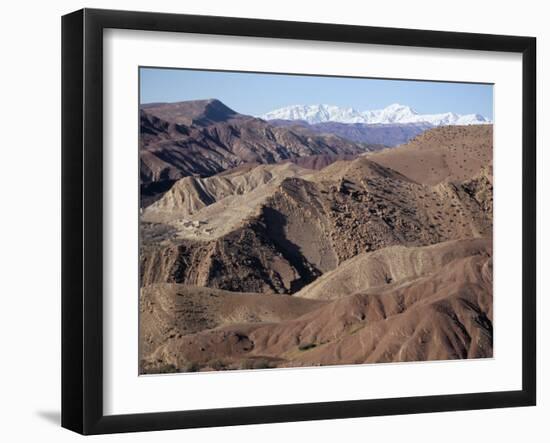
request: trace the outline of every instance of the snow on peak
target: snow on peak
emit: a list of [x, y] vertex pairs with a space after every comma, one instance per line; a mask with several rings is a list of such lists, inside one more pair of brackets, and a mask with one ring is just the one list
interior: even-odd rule
[[351, 108], [346, 108], [323, 104], [316, 105], [294, 105], [279, 109], [265, 114], [262, 118], [267, 119], [304, 120], [310, 123], [319, 123], [329, 121], [337, 121], [351, 123], [360, 123], [364, 121], [361, 113]]
[[311, 124], [331, 121], [345, 123], [386, 124], [427, 123], [435, 126], [448, 125], [460, 125], [483, 124], [492, 123], [488, 119], [478, 114], [461, 115], [450, 112], [438, 114], [420, 114], [408, 106], [395, 103], [379, 110], [359, 111], [355, 109], [323, 104], [311, 105], [294, 105], [274, 110], [259, 117], [265, 120], [281, 119], [286, 120], [304, 120]]

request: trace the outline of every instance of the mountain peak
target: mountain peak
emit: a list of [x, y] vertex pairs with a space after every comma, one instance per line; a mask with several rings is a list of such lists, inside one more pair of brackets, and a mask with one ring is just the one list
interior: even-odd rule
[[217, 99], [212, 98], [210, 99], [184, 101], [169, 103], [158, 103], [141, 105], [141, 109], [150, 114], [169, 122], [179, 124], [205, 124], [223, 121], [237, 117], [241, 115]]
[[363, 123], [363, 118], [360, 112], [350, 107], [346, 108], [327, 104], [316, 104], [312, 105], [292, 105], [272, 111], [260, 117], [266, 120], [280, 119], [285, 120], [303, 120], [309, 123], [321, 123], [331, 121], [353, 123]]
[[392, 103], [384, 108], [384, 110], [390, 110], [394, 111], [401, 110], [408, 110], [413, 111], [411, 107], [397, 103]]
[[436, 114], [420, 114], [409, 106], [398, 103], [393, 103], [382, 109], [359, 111], [355, 109], [325, 104], [303, 105], [292, 105], [274, 110], [261, 116], [265, 120], [302, 120], [312, 124], [329, 122], [375, 124], [428, 124], [433, 126], [450, 125], [466, 125], [491, 123], [488, 119], [478, 114], [461, 115], [451, 112]]

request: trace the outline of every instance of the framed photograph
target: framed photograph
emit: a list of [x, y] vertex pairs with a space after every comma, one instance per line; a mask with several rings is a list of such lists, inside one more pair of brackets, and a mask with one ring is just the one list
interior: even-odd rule
[[536, 405], [536, 325], [535, 38], [233, 18], [84, 9], [62, 17], [62, 221], [62, 426], [83, 434], [93, 434]]

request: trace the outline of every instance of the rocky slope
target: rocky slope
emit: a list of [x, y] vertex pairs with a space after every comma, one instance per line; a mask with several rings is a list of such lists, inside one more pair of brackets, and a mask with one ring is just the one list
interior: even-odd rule
[[296, 131], [289, 128], [275, 127], [260, 119], [239, 114], [229, 108], [217, 100], [202, 100], [187, 102], [145, 105], [140, 108], [140, 177], [142, 201], [143, 208], [157, 199], [178, 179], [188, 176], [207, 177], [245, 163], [253, 163], [270, 164], [293, 158], [323, 154], [340, 155], [350, 155], [362, 153], [372, 150], [367, 144], [353, 142], [333, 135], [322, 135], [302, 130]]
[[[338, 161], [317, 172], [303, 169], [291, 164], [258, 166], [246, 172], [200, 179], [186, 178], [181, 180], [160, 200], [144, 211], [142, 229], [142, 284], [169, 282], [203, 286], [235, 291], [292, 293], [356, 255], [394, 245], [413, 246], [428, 245], [455, 239], [490, 236], [492, 231], [492, 182], [490, 171], [476, 159], [471, 160], [480, 168], [468, 167], [468, 173], [475, 174], [463, 181], [436, 181], [432, 175], [421, 177], [427, 184], [416, 181], [378, 162], [382, 153], [363, 156], [351, 161]], [[415, 143], [394, 150], [407, 154], [417, 147]], [[407, 169], [408, 163], [402, 164], [384, 157], [385, 163], [394, 162], [398, 168]], [[450, 158], [446, 166], [453, 171], [460, 158], [453, 163]], [[416, 161], [424, 162], [421, 154]]]
[[417, 182], [429, 185], [434, 185], [442, 182], [465, 181], [479, 174], [483, 168], [488, 178], [492, 176], [493, 142], [493, 125], [480, 125], [478, 126], [451, 126], [438, 128], [425, 132], [404, 145], [394, 152], [390, 149], [386, 149], [373, 154], [370, 158], [374, 161], [397, 171]]
[[[140, 299], [140, 346], [144, 356], [154, 355], [171, 339], [177, 339], [207, 330], [236, 324], [253, 323], [275, 323], [293, 319], [324, 305], [324, 302], [288, 296], [271, 296], [263, 294], [230, 292], [208, 288], [170, 284], [149, 285], [142, 289]], [[147, 365], [167, 366], [163, 358], [162, 362], [150, 361]]]
[[492, 242], [487, 238], [474, 238], [470, 239], [447, 241], [428, 246], [420, 247], [392, 246], [368, 253], [362, 253], [344, 262], [335, 269], [325, 274], [296, 294], [299, 297], [314, 299], [332, 299], [344, 297], [360, 292], [365, 293], [375, 293], [382, 288], [386, 291], [392, 287], [402, 286], [421, 277], [432, 273], [454, 261], [469, 256], [492, 257]]
[[[383, 280], [368, 289], [325, 285], [316, 289], [322, 301], [296, 296], [237, 294], [204, 289], [193, 291], [182, 285], [152, 286], [142, 289], [141, 308], [141, 334], [144, 351], [141, 366], [141, 372], [164, 372], [304, 366], [492, 357], [492, 272], [490, 240], [469, 241], [465, 240], [439, 246], [428, 252], [431, 266], [421, 266], [426, 251], [403, 248], [380, 251], [382, 255], [387, 254], [403, 266], [404, 280], [384, 284]], [[182, 312], [194, 312], [191, 326]], [[362, 267], [361, 271], [370, 272], [367, 262], [354, 263]], [[420, 264], [414, 277], [407, 275], [410, 268]], [[338, 278], [336, 269], [331, 278], [349, 279], [345, 272]]]
[[[492, 357], [492, 232], [493, 196], [491, 126], [457, 126], [432, 129], [400, 147], [359, 154], [329, 154], [327, 160], [306, 155], [297, 160], [266, 164], [253, 160], [209, 177], [182, 177], [141, 215], [140, 256], [141, 299], [140, 303], [141, 373], [322, 365]], [[202, 124], [211, 129], [218, 112]]]

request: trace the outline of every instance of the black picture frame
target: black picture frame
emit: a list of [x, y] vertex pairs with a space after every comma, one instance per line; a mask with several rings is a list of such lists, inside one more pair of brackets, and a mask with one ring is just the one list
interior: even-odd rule
[[[525, 406], [536, 405], [536, 124], [536, 38], [525, 37], [401, 29], [251, 19], [89, 9], [83, 9], [64, 16], [62, 20], [62, 426], [82, 434], [96, 434], [311, 420]], [[493, 392], [299, 404], [290, 404], [122, 415], [103, 415], [102, 275], [103, 259], [103, 150], [102, 146], [103, 128], [103, 31], [108, 28], [324, 41], [507, 52], [522, 54], [523, 73], [522, 146], [523, 161], [522, 304], [522, 390]]]

